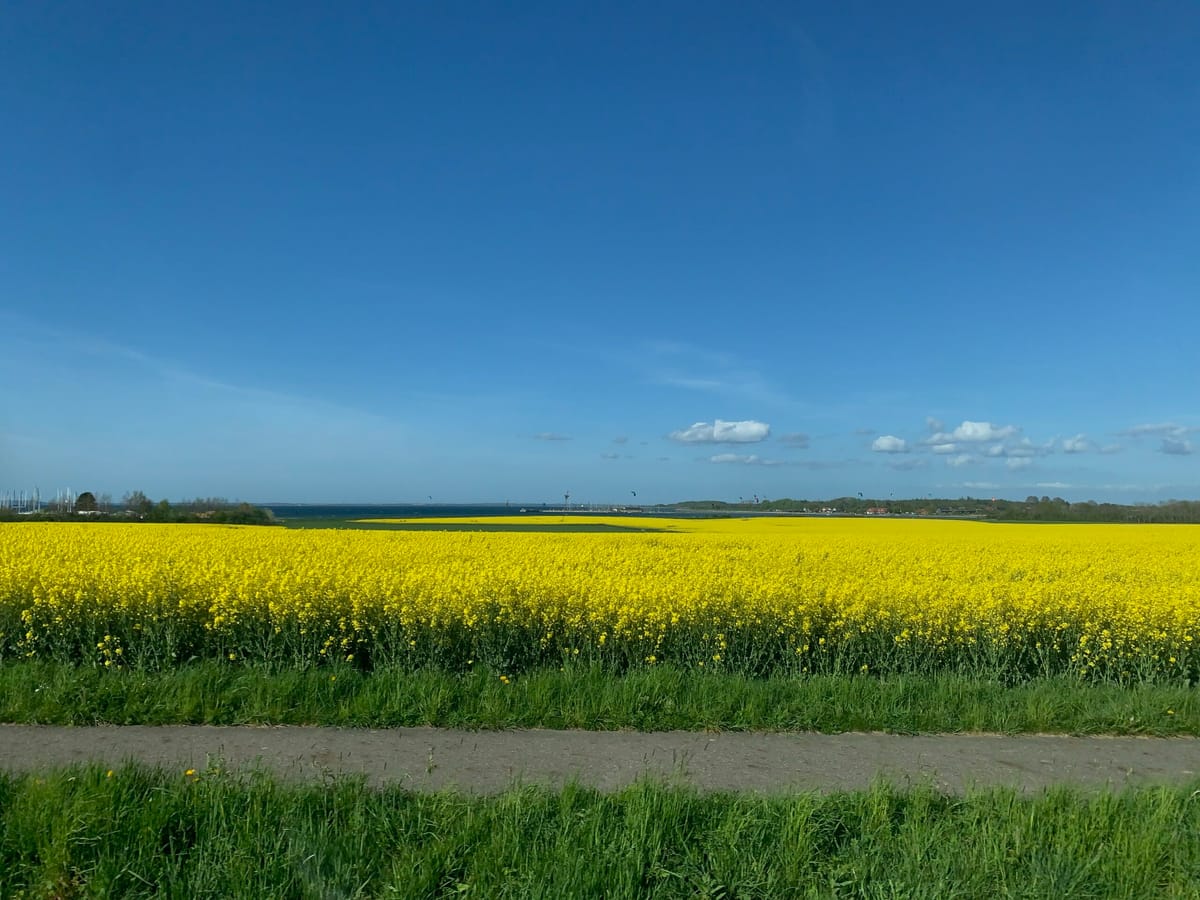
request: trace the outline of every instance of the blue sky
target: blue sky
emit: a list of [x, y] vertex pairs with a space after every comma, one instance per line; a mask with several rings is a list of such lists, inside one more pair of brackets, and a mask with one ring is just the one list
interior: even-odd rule
[[9, 3], [0, 19], [0, 489], [143, 491], [153, 497], [220, 495], [261, 501], [554, 500], [604, 502], [753, 497], [1054, 495], [1131, 502], [1200, 495], [1200, 53], [1200, 7], [1192, 2], [1080, 3], [758, 3], [441, 4]]

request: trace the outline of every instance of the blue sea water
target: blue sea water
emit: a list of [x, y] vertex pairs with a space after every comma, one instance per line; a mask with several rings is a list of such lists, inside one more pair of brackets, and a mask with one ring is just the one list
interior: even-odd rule
[[551, 508], [546, 504], [432, 504], [422, 505], [400, 504], [271, 504], [261, 504], [280, 519], [296, 518], [313, 519], [399, 518], [440, 517], [477, 517], [511, 515], [522, 511], [533, 512]]
[[453, 517], [474, 518], [538, 513], [585, 515], [605, 515], [617, 513], [628, 516], [645, 516], [679, 518], [736, 517], [745, 518], [762, 515], [799, 515], [743, 510], [720, 510], [682, 509], [669, 506], [624, 507], [619, 509], [604, 505], [572, 505], [569, 509], [550, 503], [510, 503], [453, 504], [303, 504], [269, 503], [255, 504], [271, 511], [277, 519], [340, 520], [379, 518], [446, 518]]

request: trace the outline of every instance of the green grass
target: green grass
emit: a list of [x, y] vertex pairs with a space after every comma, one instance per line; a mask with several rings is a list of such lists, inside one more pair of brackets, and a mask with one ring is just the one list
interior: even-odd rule
[[662, 730], [768, 730], [938, 732], [958, 731], [1200, 735], [1200, 692], [1189, 686], [1088, 684], [1060, 676], [1013, 685], [956, 675], [752, 677], [655, 667], [617, 676], [596, 666], [534, 671], [502, 681], [495, 672], [482, 671], [461, 675], [437, 671], [378, 670], [367, 674], [349, 667], [301, 670], [206, 662], [156, 672], [29, 662], [0, 664], [0, 722], [54, 724], [225, 724], [258, 723], [380, 727], [424, 725], [473, 728], [523, 727]]
[[647, 781], [609, 796], [574, 785], [558, 791], [524, 788], [493, 797], [369, 790], [356, 780], [297, 786], [258, 775], [201, 773], [193, 778], [131, 765], [111, 774], [93, 766], [17, 777], [0, 774], [0, 897], [573, 897], [741, 897], [1068, 898], [1196, 896], [1200, 890], [1200, 803], [1187, 787], [1086, 795], [1059, 789], [1029, 798], [1002, 789], [949, 798], [926, 789], [902, 791], [880, 784], [867, 791], [826, 796], [705, 794]]

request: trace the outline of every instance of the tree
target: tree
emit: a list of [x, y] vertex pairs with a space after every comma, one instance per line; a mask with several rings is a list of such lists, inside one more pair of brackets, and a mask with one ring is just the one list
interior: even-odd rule
[[75, 507], [76, 511], [81, 512], [92, 512], [98, 509], [97, 501], [93, 493], [89, 491], [85, 491], [76, 496]]
[[123, 498], [123, 504], [126, 509], [141, 516], [149, 515], [153, 508], [153, 503], [141, 490], [136, 490], [128, 494]]

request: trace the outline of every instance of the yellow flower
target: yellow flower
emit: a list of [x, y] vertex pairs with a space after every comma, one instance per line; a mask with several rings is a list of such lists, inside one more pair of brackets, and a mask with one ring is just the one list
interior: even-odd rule
[[[248, 657], [221, 646], [235, 641], [269, 661], [327, 662], [362, 646], [372, 661], [445, 659], [471, 666], [489, 646], [525, 640], [533, 658], [549, 666], [580, 655], [602, 662], [729, 668], [765, 660], [786, 670], [828, 671], [833, 666], [880, 668], [874, 656], [883, 646], [898, 667], [952, 667], [971, 659], [1044, 660], [1085, 677], [1194, 678], [1200, 665], [1200, 529], [1105, 525], [1051, 526], [951, 521], [765, 518], [746, 520], [638, 520], [650, 533], [458, 533], [225, 528], [203, 525], [0, 523], [0, 658], [89, 657], [109, 669], [180, 654], [234, 660]], [[600, 517], [597, 525], [629, 524], [627, 519]], [[535, 526], [538, 516], [514, 519]]]

